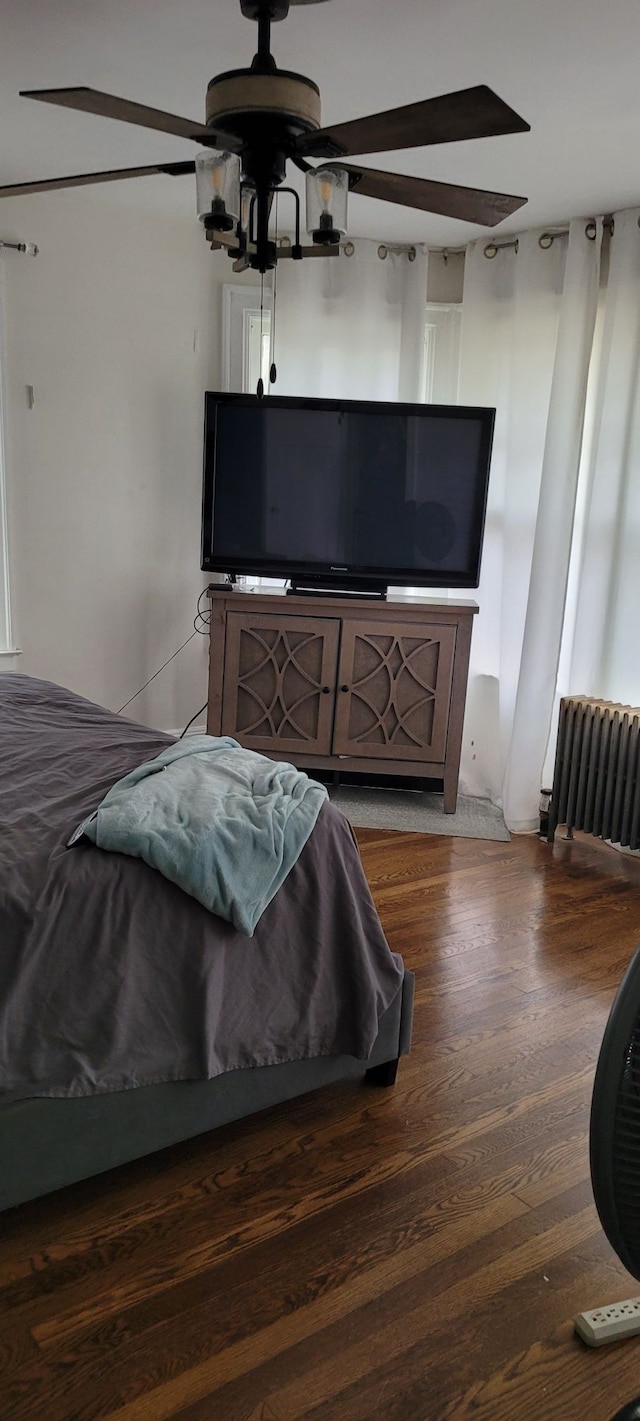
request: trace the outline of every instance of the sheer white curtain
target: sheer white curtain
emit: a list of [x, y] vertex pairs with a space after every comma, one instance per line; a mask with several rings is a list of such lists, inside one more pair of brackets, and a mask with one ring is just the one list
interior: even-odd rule
[[[546, 746], [559, 694], [586, 693], [640, 705], [640, 657], [636, 648], [640, 577], [640, 214], [635, 211], [616, 214], [607, 286], [601, 281], [602, 221], [578, 221], [541, 248], [538, 232], [526, 232], [499, 249], [493, 261], [484, 257], [485, 240], [472, 245], [466, 255], [461, 344], [460, 403], [496, 406], [497, 415], [481, 583], [475, 594], [481, 609], [474, 629], [461, 773], [462, 789], [500, 802], [513, 831], [536, 829]], [[279, 266], [276, 324], [277, 393], [394, 400], [422, 398], [427, 256], [420, 249], [414, 262], [393, 253], [381, 262], [375, 242], [357, 242], [354, 256]]]
[[586, 694], [640, 706], [640, 663], [639, 640], [640, 585], [640, 208], [615, 214], [606, 293], [603, 305], [597, 367], [594, 376], [593, 423], [572, 566], [572, 597], [565, 632], [559, 680], [559, 694]]
[[[407, 252], [390, 252], [381, 260], [377, 241], [355, 241], [353, 254], [280, 263], [277, 269], [276, 304], [274, 326], [274, 353], [278, 378], [270, 393], [279, 395], [417, 402], [423, 398], [425, 319], [428, 257], [426, 248], [414, 247], [415, 257], [411, 261]], [[266, 586], [279, 582], [265, 577], [258, 582]]]
[[598, 297], [600, 229], [590, 241], [582, 221], [572, 223], [568, 235], [556, 236], [550, 247], [540, 248], [538, 231], [525, 233], [491, 260], [484, 256], [485, 241], [473, 245], [467, 253], [463, 303], [460, 402], [496, 406], [497, 416], [481, 583], [477, 595], [480, 611], [474, 631], [461, 777], [463, 789], [502, 802], [507, 824], [516, 831], [536, 827], [541, 773], [553, 707], [561, 639], [588, 375]]
[[427, 250], [415, 247], [415, 259], [410, 261], [406, 253], [389, 252], [384, 260], [378, 256], [378, 243], [364, 240], [355, 242], [353, 255], [283, 262], [278, 265], [275, 325], [275, 358], [278, 376], [273, 394], [411, 401], [422, 399], [427, 268]]

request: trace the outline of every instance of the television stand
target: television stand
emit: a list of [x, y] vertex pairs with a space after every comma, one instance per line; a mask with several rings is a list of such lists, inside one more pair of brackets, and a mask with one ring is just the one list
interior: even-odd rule
[[387, 586], [375, 580], [356, 579], [349, 585], [344, 585], [327, 578], [310, 576], [302, 579], [291, 579], [290, 585], [286, 589], [286, 595], [319, 596], [375, 599], [379, 601], [387, 600]]
[[445, 813], [455, 813], [472, 627], [477, 604], [471, 601], [443, 602], [427, 597], [394, 594], [385, 600], [317, 589], [312, 597], [279, 588], [251, 593], [218, 587], [210, 592], [210, 661], [207, 730], [212, 736], [230, 735], [244, 746], [310, 771], [315, 769], [442, 780]]

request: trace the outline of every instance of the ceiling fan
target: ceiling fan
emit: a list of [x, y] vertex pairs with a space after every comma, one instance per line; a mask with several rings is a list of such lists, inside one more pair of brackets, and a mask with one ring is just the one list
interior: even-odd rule
[[[304, 75], [278, 69], [270, 50], [271, 23], [286, 18], [290, 5], [322, 2], [318, 0], [240, 0], [242, 15], [258, 24], [258, 47], [250, 67], [219, 74], [208, 83], [205, 124], [85, 87], [22, 91], [22, 96], [151, 128], [199, 143], [204, 151], [195, 160], [134, 167], [0, 186], [1, 197], [163, 173], [173, 176], [197, 172], [199, 212], [212, 246], [226, 246], [238, 269], [248, 265], [264, 273], [280, 256], [335, 253], [346, 225], [346, 196], [348, 191], [492, 227], [524, 204], [525, 198], [372, 169], [344, 160], [353, 156], [526, 131], [531, 127], [488, 87], [480, 85], [342, 123], [321, 127], [319, 89]], [[269, 238], [271, 204], [277, 191], [291, 192], [296, 205], [296, 238], [285, 250]], [[289, 160], [307, 175], [307, 224], [313, 244], [303, 248], [300, 241], [299, 199], [296, 191], [282, 186]], [[308, 158], [330, 160], [313, 167]]]

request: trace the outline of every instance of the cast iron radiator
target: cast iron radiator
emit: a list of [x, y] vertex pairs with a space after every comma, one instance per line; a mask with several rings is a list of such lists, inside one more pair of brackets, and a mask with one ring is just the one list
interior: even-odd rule
[[640, 709], [584, 697], [566, 697], [561, 700], [553, 784], [549, 809], [547, 839], [552, 842], [557, 824], [566, 824], [569, 836], [575, 828], [632, 849], [640, 848]]

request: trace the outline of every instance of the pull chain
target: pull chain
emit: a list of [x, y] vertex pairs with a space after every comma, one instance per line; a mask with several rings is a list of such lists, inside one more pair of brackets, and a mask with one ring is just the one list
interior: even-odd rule
[[[259, 368], [262, 369], [263, 322], [264, 292], [264, 272], [261, 273], [260, 294], [260, 363]], [[261, 373], [258, 380], [256, 393], [259, 400], [262, 400], [264, 396], [264, 384]]]
[[[277, 287], [277, 258], [273, 270], [272, 295], [272, 315], [271, 324], [270, 357], [269, 384], [271, 385], [276, 384], [277, 372], [275, 360], [276, 309]], [[278, 230], [278, 195], [276, 192], [275, 199], [275, 233], [276, 251], [277, 253]]]

